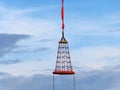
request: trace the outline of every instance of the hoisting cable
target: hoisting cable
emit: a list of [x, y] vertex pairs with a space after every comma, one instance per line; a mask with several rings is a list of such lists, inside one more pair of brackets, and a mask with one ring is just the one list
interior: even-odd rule
[[65, 27], [64, 22], [64, 0], [62, 0], [62, 6], [61, 13], [62, 25], [62, 29], [63, 31]]

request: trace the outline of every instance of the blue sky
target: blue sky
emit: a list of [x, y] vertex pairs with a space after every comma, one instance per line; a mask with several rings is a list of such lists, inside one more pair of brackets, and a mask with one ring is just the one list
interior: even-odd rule
[[[49, 80], [51, 76], [55, 66], [55, 62], [57, 53], [58, 41], [60, 40], [61, 36], [61, 0], [53, 0], [55, 1], [47, 0], [0, 0], [0, 79], [0, 83], [8, 82], [4, 84], [0, 84], [0, 90], [10, 90], [4, 86], [8, 86], [12, 90], [19, 90], [18, 87], [20, 87], [23, 89], [23, 84], [19, 82], [22, 77], [23, 83], [26, 83], [26, 88], [25, 90], [31, 88], [27, 86], [27, 82], [30, 82], [33, 89], [45, 89], [39, 86], [40, 85], [34, 86], [33, 83], [36, 84], [38, 83], [42, 76], [47, 78], [43, 81]], [[81, 86], [76, 88], [82, 88], [82, 90], [95, 90], [99, 88], [102, 90], [116, 90], [120, 89], [118, 84], [120, 83], [118, 74], [120, 73], [120, 41], [119, 43], [120, 35], [120, 9], [119, 0], [65, 0], [65, 36], [69, 43], [72, 62], [73, 67], [77, 74], [77, 82], [82, 84]], [[16, 87], [12, 86], [9, 82], [14, 80], [16, 78]], [[109, 78], [112, 78], [111, 83], [106, 85], [103, 84], [109, 82]], [[96, 79], [100, 84], [95, 84]], [[89, 85], [93, 79], [93, 84]], [[51, 84], [50, 82], [46, 85], [50, 86]], [[105, 85], [101, 89], [99, 86]], [[102, 78], [97, 80], [97, 77]], [[35, 82], [33, 82], [28, 79], [31, 79]], [[105, 77], [101, 76], [103, 73]], [[62, 79], [58, 85], [62, 82]], [[38, 81], [35, 79], [38, 78]], [[42, 82], [39, 83], [42, 85]]]

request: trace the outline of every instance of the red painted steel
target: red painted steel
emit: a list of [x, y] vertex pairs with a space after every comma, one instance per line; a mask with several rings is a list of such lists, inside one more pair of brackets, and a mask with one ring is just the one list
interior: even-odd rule
[[72, 68], [71, 60], [70, 55], [68, 44], [68, 42], [65, 38], [64, 35], [64, 31], [62, 31], [62, 37], [59, 42], [58, 50], [57, 55], [56, 63], [55, 72], [54, 70], [53, 74], [68, 75], [75, 74], [75, 73]]
[[73, 71], [54, 71], [53, 74], [66, 75], [71, 75], [76, 73]]
[[68, 43], [64, 36], [64, 0], [62, 0], [62, 7], [61, 11], [62, 25], [62, 38], [60, 39], [58, 48], [57, 57], [55, 71], [54, 70], [53, 74], [59, 74], [63, 75], [64, 73], [64, 75], [75, 74], [75, 73], [72, 69], [72, 67], [70, 55], [68, 44]]
[[62, 76], [67, 75], [73, 75], [74, 76], [73, 79], [73, 90], [75, 90], [75, 73], [72, 68], [71, 59], [68, 45], [68, 41], [65, 39], [64, 34], [64, 27], [65, 29], [64, 20], [64, 0], [62, 0], [61, 16], [62, 22], [62, 38], [60, 39], [57, 53], [57, 56], [55, 70], [53, 72], [53, 90], [55, 90], [55, 79], [54, 75], [64, 75]]

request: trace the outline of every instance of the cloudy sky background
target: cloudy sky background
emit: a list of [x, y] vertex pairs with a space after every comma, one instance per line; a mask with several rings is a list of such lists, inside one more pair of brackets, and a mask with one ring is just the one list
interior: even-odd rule
[[[61, 4], [61, 0], [56, 0], [52, 1], [48, 0], [35, 0], [37, 1], [29, 0], [0, 0], [0, 90], [48, 90], [49, 87], [52, 90], [52, 71], [54, 70], [56, 57], [57, 53], [58, 42], [61, 37], [61, 18], [60, 14]], [[120, 35], [120, 9], [119, 0], [69, 0], [71, 1], [65, 0], [65, 36], [69, 43], [70, 50], [72, 62], [73, 67], [76, 72], [76, 79], [77, 89], [86, 90], [116, 90], [120, 89], [119, 82], [120, 84], [120, 76], [119, 78], [120, 72], [120, 41], [119, 43]], [[62, 88], [68, 89], [65, 87], [60, 87], [62, 84], [64, 79], [71, 80], [71, 77], [64, 78], [58, 77], [56, 85], [58, 85], [58, 90]], [[64, 85], [67, 85], [66, 81], [64, 81]], [[44, 83], [49, 82], [46, 84]]]

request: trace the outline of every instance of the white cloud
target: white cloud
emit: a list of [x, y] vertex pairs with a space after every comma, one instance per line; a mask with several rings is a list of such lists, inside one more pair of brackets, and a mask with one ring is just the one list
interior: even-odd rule
[[84, 66], [90, 67], [94, 69], [99, 69], [103, 67], [109, 65], [107, 66], [111, 65], [115, 65], [119, 64], [120, 60], [119, 62], [120, 56], [120, 49], [119, 47], [103, 46], [98, 46], [94, 47], [84, 47], [80, 49], [74, 50], [72, 52], [72, 59], [75, 66], [86, 67]]
[[43, 10], [46, 10], [47, 11], [55, 8], [57, 6], [48, 6], [33, 8], [18, 9], [14, 9], [8, 8], [4, 5], [3, 5], [1, 6], [0, 7], [0, 11], [1, 15], [0, 26], [1, 30], [0, 33], [10, 33], [21, 34], [25, 33], [23, 34], [38, 35], [42, 35], [40, 36], [46, 35], [46, 33], [49, 33], [49, 34], [47, 34], [49, 36], [50, 33], [52, 34], [52, 33], [55, 34], [54, 32], [55, 32], [57, 24], [56, 26], [56, 23], [53, 21], [52, 21], [45, 19], [39, 18], [29, 17], [28, 13], [31, 14], [35, 13], [33, 12], [42, 13]]
[[1, 27], [0, 33], [18, 34], [24, 34], [34, 36], [29, 39], [25, 40], [23, 40], [17, 43], [18, 46], [24, 46], [30, 49], [45, 47], [53, 47], [53, 44], [49, 42], [50, 43], [46, 43], [40, 42], [40, 40], [47, 39], [55, 39], [53, 38], [58, 37], [58, 33], [60, 32], [57, 32], [58, 30], [56, 21], [52, 20], [46, 19], [41, 18], [41, 16], [38, 18], [31, 17], [27, 14], [30, 13], [28, 14], [33, 14], [35, 12], [40, 13], [44, 10], [48, 11], [53, 9], [57, 7], [55, 6], [44, 6], [32, 8], [18, 9], [14, 9], [6, 7], [3, 3], [0, 7], [0, 12], [2, 16], [0, 19], [0, 29]]
[[[84, 90], [88, 90], [86, 89], [93, 90], [119, 90], [120, 88], [119, 84], [120, 82], [120, 78], [119, 76], [120, 72], [112, 72], [119, 66], [114, 66], [108, 69], [103, 68], [102, 70], [91, 70], [87, 71], [83, 68], [76, 72], [77, 73], [76, 78], [76, 89], [79, 90], [79, 89]], [[46, 75], [36, 74], [31, 76], [13, 76], [6, 73], [2, 73], [1, 71], [2, 78], [0, 78], [0, 89], [3, 90], [22, 90], [40, 90], [38, 89], [45, 90], [52, 89], [52, 74], [50, 75]], [[68, 76], [64, 75], [62, 76], [55, 76], [55, 89], [60, 90], [63, 88], [66, 90], [72, 90], [72, 88], [71, 88], [73, 84], [72, 79], [73, 76]], [[29, 73], [27, 74], [29, 75]], [[97, 84], [96, 82], [97, 80]]]
[[96, 17], [94, 18], [95, 17], [88, 18], [81, 16], [81, 17], [77, 15], [73, 14], [74, 15], [69, 17], [70, 19], [65, 22], [67, 22], [66, 25], [67, 23], [66, 27], [68, 31], [69, 29], [69, 32], [75, 32], [70, 34], [75, 35], [79, 35], [77, 36], [83, 35], [81, 36], [85, 35], [88, 36], [86, 35], [91, 35], [91, 36], [95, 35], [95, 36], [99, 35], [112, 36], [118, 36], [119, 38], [120, 34], [120, 27], [118, 26], [114, 26], [113, 28], [113, 25], [120, 24], [120, 13], [116, 13], [112, 14], [108, 14], [107, 16], [107, 14], [103, 16], [100, 16], [99, 18], [99, 15], [97, 19]]
[[[1, 63], [0, 67], [0, 71], [3, 72], [5, 72], [10, 74], [14, 76], [30, 76], [36, 74], [44, 74], [44, 75], [48, 74], [52, 74], [52, 68], [53, 70], [52, 63], [54, 61], [46, 60], [48, 61], [44, 61], [40, 60], [42, 61], [37, 60], [34, 60], [30, 61], [22, 61], [19, 63], [15, 64], [3, 65]], [[46, 71], [49, 69], [50, 69], [50, 71]], [[46, 62], [50, 62], [51, 63], [46, 63]]]
[[[23, 10], [15, 9], [10, 9], [6, 7], [4, 6], [6, 5], [1, 5], [0, 8], [0, 12], [2, 13], [2, 17], [0, 21], [0, 29], [1, 27], [0, 33], [6, 33], [25, 34], [34, 36], [33, 38], [19, 42], [18, 45], [25, 46], [25, 48], [34, 50], [35, 49], [41, 47], [47, 47], [55, 49], [56, 46], [57, 48], [57, 41], [55, 42], [53, 41], [52, 43], [50, 42], [47, 43], [39, 42], [41, 39], [54, 39], [58, 38], [61, 32], [60, 32], [57, 24], [55, 20], [44, 19], [40, 18], [27, 17], [27, 14], [43, 10], [49, 10], [49, 7], [29, 8]], [[71, 55], [74, 67], [75, 66], [87, 66], [93, 68], [100, 68], [107, 65], [116, 64], [118, 63], [119, 55], [120, 55], [119, 48], [115, 47], [103, 46], [99, 46], [101, 47], [85, 47], [77, 50], [73, 50]], [[115, 28], [104, 27], [108, 25], [113, 21], [115, 22], [113, 23], [118, 23], [119, 19], [114, 21], [114, 18], [113, 19], [107, 18], [108, 19], [102, 18], [101, 20], [99, 19], [95, 20], [90, 20], [82, 19], [82, 21], [76, 20], [76, 19], [72, 21], [66, 23], [66, 32], [74, 36], [75, 35], [77, 34], [78, 36], [83, 35], [118, 35], [119, 37], [119, 33], [112, 33], [106, 30], [114, 29]], [[33, 67], [38, 63], [40, 66], [42, 62], [40, 61], [39, 63], [35, 61], [36, 62], [28, 62], [30, 61], [15, 65], [1, 66], [3, 67], [1, 68], [6, 67], [6, 72], [12, 73], [16, 75], [23, 74], [25, 74], [26, 76], [26, 71], [28, 71], [27, 73], [32, 73], [31, 69], [37, 68], [39, 67]], [[43, 66], [43, 70], [46, 66], [47, 68], [49, 67], [45, 64], [46, 62], [45, 60], [44, 62], [45, 66]], [[49, 53], [51, 57], [52, 56], [56, 54], [56, 53], [53, 54]], [[28, 67], [26, 66], [31, 66], [27, 69], [23, 69]], [[56, 62], [51, 62], [51, 66], [54, 63]], [[52, 57], [53, 58], [49, 60], [51, 60], [54, 58]], [[51, 10], [53, 8], [52, 6]], [[21, 66], [25, 67], [23, 68]], [[5, 71], [2, 69], [1, 69], [1, 70]], [[111, 60], [110, 62], [108, 61]], [[33, 63], [32, 65], [30, 64]]]
[[[101, 69], [105, 66], [108, 66], [119, 65], [120, 53], [120, 48], [118, 47], [114, 48], [116, 47], [104, 46], [100, 46], [98, 47], [84, 47], [80, 49], [74, 50], [71, 52], [72, 63], [74, 67], [86, 67], [93, 69]], [[28, 76], [28, 74], [31, 75], [35, 74], [35, 73], [50, 74], [52, 73], [52, 70], [54, 70], [55, 64], [55, 60], [56, 56], [54, 55], [57, 53], [53, 52], [55, 53], [51, 52], [54, 54], [50, 55], [52, 54], [49, 55], [49, 59], [46, 57], [44, 57], [44, 60], [37, 61], [35, 60], [30, 60], [15, 64], [9, 65], [1, 65], [0, 67], [0, 71], [9, 73], [13, 75], [18, 75], [16, 76], [21, 75]], [[119, 72], [118, 68], [115, 72]], [[48, 69], [50, 69], [50, 71], [45, 71]], [[47, 57], [47, 52], [46, 55]], [[76, 68], [75, 70], [77, 70]], [[41, 58], [41, 55], [40, 56]]]

